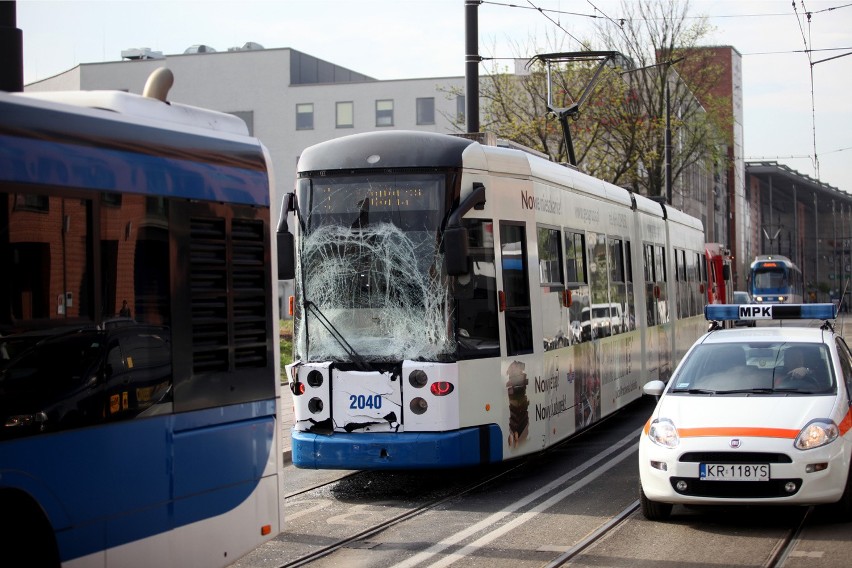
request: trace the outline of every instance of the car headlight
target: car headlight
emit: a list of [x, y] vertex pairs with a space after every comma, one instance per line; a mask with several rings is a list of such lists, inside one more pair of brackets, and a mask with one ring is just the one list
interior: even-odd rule
[[837, 426], [833, 421], [826, 419], [818, 419], [810, 422], [802, 429], [795, 440], [794, 445], [797, 449], [806, 450], [816, 448], [830, 443], [836, 439], [839, 435], [839, 431]]
[[11, 428], [36, 426], [40, 428], [47, 422], [47, 415], [43, 412], [38, 412], [33, 414], [25, 414], [8, 416], [4, 424], [4, 427]]
[[648, 432], [648, 436], [651, 441], [661, 446], [668, 448], [674, 448], [678, 446], [679, 442], [679, 438], [676, 427], [669, 419], [655, 419], [651, 424]]

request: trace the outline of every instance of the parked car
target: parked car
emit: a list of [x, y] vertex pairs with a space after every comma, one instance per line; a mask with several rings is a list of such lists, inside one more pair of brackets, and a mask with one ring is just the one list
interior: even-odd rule
[[[752, 304], [753, 302], [749, 293], [744, 291], [734, 291], [733, 296], [733, 304]], [[744, 327], [756, 327], [756, 320], [742, 320], [738, 319], [733, 322], [733, 326]]]
[[171, 342], [168, 327], [129, 323], [124, 325], [104, 325], [105, 329], [97, 327], [87, 327], [45, 338], [19, 353], [0, 369], [0, 390], [3, 394], [0, 404], [0, 438], [10, 438], [85, 426], [106, 421], [130, 419], [161, 411], [161, 405], [171, 405], [172, 390]]
[[[644, 385], [644, 393], [660, 398], [639, 439], [640, 498], [643, 515], [650, 520], [666, 520], [675, 505], [824, 505], [833, 511], [840, 520], [852, 520], [852, 431], [849, 427], [849, 412], [852, 383], [852, 353], [843, 338], [830, 326], [837, 312], [833, 304], [766, 305], [754, 316], [766, 319], [825, 319], [822, 327], [807, 327], [803, 325], [724, 329], [716, 323], [687, 352], [667, 385], [657, 380]], [[739, 319], [738, 306], [715, 304], [706, 307], [706, 317], [714, 322]]]

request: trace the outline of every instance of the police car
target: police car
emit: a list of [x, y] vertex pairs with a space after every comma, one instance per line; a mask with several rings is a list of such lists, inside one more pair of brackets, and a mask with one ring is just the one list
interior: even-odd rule
[[[684, 357], [667, 385], [657, 380], [645, 384], [644, 393], [660, 397], [655, 410], [644, 427], [639, 444], [640, 500], [645, 518], [664, 521], [670, 515], [674, 504], [701, 505], [828, 504], [840, 520], [852, 519], [852, 477], [849, 470], [852, 453], [852, 416], [850, 409], [852, 382], [852, 354], [843, 338], [832, 329], [836, 313], [834, 304], [808, 304], [800, 305], [706, 305], [705, 316], [711, 322], [710, 331], [697, 340]], [[806, 322], [729, 329], [723, 321], [750, 320], [815, 320], [810, 328]]]

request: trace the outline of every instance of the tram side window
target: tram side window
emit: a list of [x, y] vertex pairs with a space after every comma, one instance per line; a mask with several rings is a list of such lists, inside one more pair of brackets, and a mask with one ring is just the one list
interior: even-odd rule
[[610, 266], [608, 256], [607, 237], [602, 234], [589, 232], [586, 237], [589, 250], [590, 265], [589, 278], [591, 298], [590, 315], [591, 338], [596, 339], [609, 336], [615, 333], [614, 310], [609, 295], [609, 270]]
[[468, 359], [499, 356], [498, 304], [493, 233], [493, 224], [491, 220], [473, 219], [465, 219], [464, 223], [468, 231], [468, 246], [471, 263], [471, 270], [468, 274], [457, 278], [455, 290], [458, 333], [457, 349], [459, 359]]
[[569, 326], [568, 315], [562, 303], [562, 299], [564, 288], [563, 261], [561, 236], [558, 228], [539, 226], [537, 230], [537, 244], [539, 260], [540, 292], [542, 311], [542, 331], [544, 350], [550, 350], [570, 345]]
[[643, 247], [643, 259], [644, 279], [646, 291], [646, 314], [648, 326], [653, 326], [659, 323], [658, 313], [656, 304], [655, 285], [655, 277], [654, 246], [646, 243]]
[[636, 307], [633, 302], [634, 296], [634, 281], [632, 263], [632, 250], [630, 240], [624, 242], [625, 265], [626, 291], [626, 299], [627, 311], [625, 315], [628, 330], [632, 331], [636, 329], [636, 316], [635, 311]]
[[612, 335], [623, 333], [630, 329], [629, 322], [631, 309], [627, 287], [627, 280], [625, 268], [625, 254], [624, 241], [612, 237], [609, 241], [609, 276], [610, 314], [612, 322]]
[[591, 302], [587, 277], [588, 272], [587, 265], [586, 244], [585, 235], [581, 232], [576, 232], [565, 229], [565, 250], [566, 286], [572, 296], [572, 302], [569, 308], [569, 317], [570, 335], [572, 343], [576, 343], [591, 340], [590, 306]]
[[678, 318], [685, 318], [688, 314], [688, 306], [686, 272], [685, 251], [681, 249], [674, 249], [675, 271], [675, 290], [676, 296], [675, 300], [676, 310], [676, 314]]
[[561, 245], [559, 235], [559, 230], [540, 226], [537, 230], [538, 242], [539, 263], [540, 281], [542, 286], [546, 286], [560, 288], [563, 286]]
[[670, 320], [670, 300], [667, 296], [667, 287], [668, 277], [666, 271], [666, 265], [665, 250], [663, 246], [658, 245], [653, 248], [655, 253], [654, 260], [655, 267], [654, 274], [656, 279], [654, 292], [657, 300], [658, 323], [668, 323]]
[[500, 224], [501, 259], [505, 300], [505, 319], [507, 352], [509, 356], [533, 352], [530, 294], [528, 279], [528, 261], [526, 245], [526, 234], [523, 225], [505, 222]]
[[699, 284], [702, 282], [700, 274], [700, 254], [689, 252], [687, 258], [687, 277], [689, 285], [690, 295], [690, 316], [700, 315], [701, 311], [701, 292], [702, 288]]

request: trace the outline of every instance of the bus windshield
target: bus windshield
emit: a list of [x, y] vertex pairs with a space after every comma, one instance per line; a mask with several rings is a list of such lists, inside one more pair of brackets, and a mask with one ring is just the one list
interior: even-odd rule
[[299, 269], [296, 282], [302, 301], [314, 309], [304, 312], [304, 323], [296, 331], [296, 350], [306, 360], [346, 360], [346, 343], [361, 356], [375, 361], [438, 356], [453, 351], [454, 346], [448, 331], [446, 307], [447, 293], [446, 277], [442, 275], [443, 256], [440, 250], [440, 224], [445, 214], [446, 190], [445, 176], [440, 174], [376, 175], [300, 179], [298, 190], [300, 241]]

